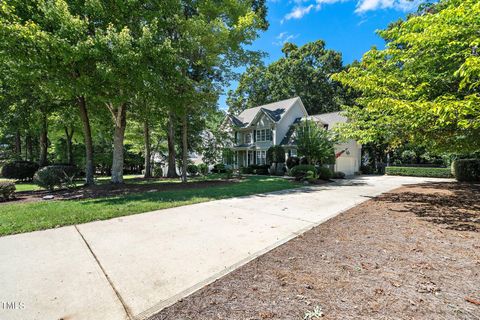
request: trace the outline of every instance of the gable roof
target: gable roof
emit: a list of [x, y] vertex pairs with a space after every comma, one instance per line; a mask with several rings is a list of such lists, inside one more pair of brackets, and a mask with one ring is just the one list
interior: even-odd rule
[[341, 111], [336, 111], [338, 112], [333, 112], [314, 115], [310, 116], [311, 119], [315, 121], [319, 121], [323, 124], [324, 124], [328, 125], [329, 129], [333, 127], [338, 123], [343, 123], [347, 122], [348, 118], [343, 115], [342, 115]]
[[281, 141], [280, 145], [287, 146], [291, 146], [296, 145], [295, 129], [297, 124], [306, 119], [321, 123], [324, 125], [328, 125], [328, 130], [332, 129], [337, 123], [345, 123], [348, 119], [339, 111], [337, 112], [333, 112], [314, 115], [302, 118], [297, 118], [291, 125], [285, 136]]
[[231, 118], [235, 125], [241, 127], [246, 127], [252, 124], [252, 122], [256, 119], [258, 114], [261, 113], [266, 114], [271, 120], [275, 122], [279, 122], [282, 118], [293, 105], [301, 98], [296, 97], [294, 98], [288, 99], [264, 105], [252, 108], [247, 109], [243, 111], [237, 116], [230, 115]]

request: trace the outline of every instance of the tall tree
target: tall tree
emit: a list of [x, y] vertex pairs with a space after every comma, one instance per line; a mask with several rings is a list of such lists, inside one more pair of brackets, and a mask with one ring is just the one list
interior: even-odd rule
[[344, 103], [348, 95], [339, 83], [331, 80], [329, 76], [342, 70], [342, 60], [341, 53], [326, 49], [324, 41], [318, 40], [299, 47], [291, 43], [287, 43], [282, 47], [283, 57], [267, 66], [255, 65], [248, 68], [241, 78], [237, 90], [229, 92], [227, 102], [232, 113], [239, 113], [245, 109], [280, 100], [300, 96], [308, 112], [312, 114], [339, 110], [340, 105]]
[[356, 103], [345, 107], [350, 122], [343, 129], [344, 136], [356, 139], [363, 143], [374, 142], [386, 143], [394, 147], [407, 142], [425, 146], [430, 150], [464, 153], [480, 151], [480, 53], [478, 49], [480, 42], [478, 31], [480, 27], [480, 2], [473, 0], [442, 0], [437, 3], [422, 6], [418, 13], [410, 15], [407, 19], [398, 21], [379, 33], [388, 43], [385, 50], [372, 49], [364, 55], [362, 61], [348, 70], [335, 75], [335, 79], [356, 90], [361, 94]]

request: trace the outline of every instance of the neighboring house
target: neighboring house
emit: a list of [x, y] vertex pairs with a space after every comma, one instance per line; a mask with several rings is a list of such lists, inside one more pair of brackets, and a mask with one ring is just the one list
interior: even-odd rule
[[[254, 164], [266, 164], [266, 151], [273, 145], [282, 145], [286, 152], [286, 157], [297, 156], [297, 149], [295, 141], [295, 126], [303, 120], [307, 119], [315, 121], [321, 125], [327, 130], [333, 129], [337, 124], [348, 120], [338, 112], [315, 115], [308, 115], [300, 97], [289, 99], [245, 110], [237, 116], [233, 115], [228, 115], [223, 123], [224, 129], [231, 133], [233, 144], [231, 148], [234, 153], [234, 161], [233, 166], [237, 168], [244, 167]], [[359, 170], [361, 161], [361, 145], [352, 140], [335, 146], [335, 152], [337, 156], [334, 171], [343, 171], [346, 175], [352, 175]]]

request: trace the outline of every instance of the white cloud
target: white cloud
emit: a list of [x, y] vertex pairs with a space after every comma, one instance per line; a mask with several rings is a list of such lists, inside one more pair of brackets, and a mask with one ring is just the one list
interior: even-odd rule
[[314, 4], [311, 4], [307, 6], [296, 6], [292, 9], [293, 10], [286, 15], [285, 14], [284, 20], [299, 19], [300, 19], [311, 11], [315, 6]]
[[415, 9], [421, 3], [426, 0], [292, 0], [296, 4], [293, 8], [284, 18], [281, 22], [287, 21], [293, 19], [300, 19], [311, 12], [313, 9], [320, 10], [324, 4], [325, 5], [333, 4], [342, 2], [353, 1], [358, 2], [354, 13], [360, 14], [370, 11], [382, 9], [394, 9], [404, 11], [410, 11]]
[[423, 1], [419, 0], [412, 1], [406, 0], [360, 0], [357, 5], [355, 12], [361, 13], [374, 10], [383, 9], [395, 9], [404, 11], [408, 11], [416, 8]]
[[300, 36], [299, 34], [294, 35], [287, 32], [282, 32], [276, 37], [277, 41], [273, 42], [272, 44], [279, 46], [283, 46], [285, 43], [290, 42]]

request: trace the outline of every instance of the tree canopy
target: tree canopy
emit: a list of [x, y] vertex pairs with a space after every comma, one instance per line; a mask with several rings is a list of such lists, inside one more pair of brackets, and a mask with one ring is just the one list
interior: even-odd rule
[[[205, 128], [205, 115], [217, 112], [217, 101], [221, 85], [233, 77], [233, 69], [257, 59], [259, 54], [246, 48], [257, 36], [259, 30], [268, 28], [265, 0], [227, 0], [213, 1], [171, 0], [91, 1], [57, 0], [24, 1], [13, 0], [0, 3], [0, 70], [2, 74], [0, 81], [0, 108], [8, 114], [8, 124], [1, 123], [7, 140], [16, 134], [21, 144], [25, 131], [31, 132], [35, 139], [40, 136], [40, 165], [48, 163], [48, 148], [52, 146], [51, 135], [59, 126], [48, 127], [56, 118], [71, 119], [63, 122], [59, 131], [65, 131], [69, 162], [73, 161], [72, 141], [76, 127], [81, 124], [84, 141], [86, 182], [93, 183], [94, 155], [103, 164], [103, 150], [111, 150], [109, 172], [114, 183], [122, 183], [126, 156], [125, 135], [131, 125], [133, 130], [143, 127], [145, 148], [132, 148], [144, 153], [147, 177], [151, 152], [151, 129], [167, 131], [169, 153], [175, 161], [176, 144], [173, 136], [182, 128], [182, 150], [187, 150], [194, 143], [188, 135], [187, 126], [192, 125], [198, 132]], [[39, 121], [34, 129], [31, 124], [19, 125], [28, 116], [33, 116]], [[62, 117], [74, 111], [76, 107], [79, 117]]]
[[377, 142], [386, 143], [394, 147], [406, 142], [424, 146], [431, 150], [462, 153], [479, 151], [480, 147], [480, 46], [480, 2], [473, 0], [442, 0], [437, 3], [422, 6], [417, 13], [390, 25], [386, 30], [378, 32], [388, 43], [384, 51], [374, 48], [365, 54], [361, 62], [332, 77], [361, 94], [354, 104], [344, 106], [350, 121], [343, 129], [344, 136], [357, 139], [362, 143]]
[[286, 43], [282, 50], [285, 56], [267, 66], [261, 65], [254, 65], [248, 68], [242, 75], [236, 90], [229, 92], [227, 102], [232, 113], [239, 113], [245, 109], [297, 96], [301, 98], [308, 112], [313, 114], [340, 110], [340, 106], [348, 101], [349, 95], [338, 82], [331, 80], [330, 76], [343, 70], [341, 53], [333, 50], [326, 49], [324, 41], [318, 40], [299, 47], [291, 43]]

